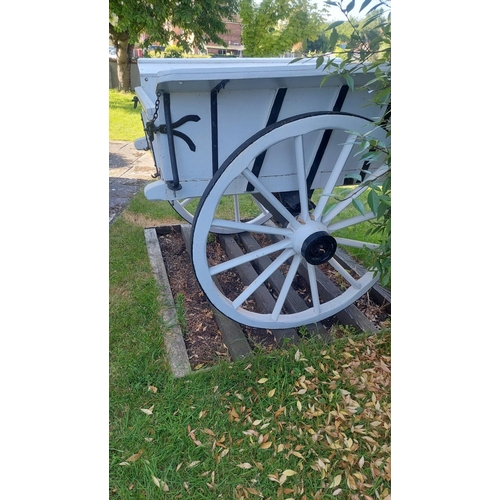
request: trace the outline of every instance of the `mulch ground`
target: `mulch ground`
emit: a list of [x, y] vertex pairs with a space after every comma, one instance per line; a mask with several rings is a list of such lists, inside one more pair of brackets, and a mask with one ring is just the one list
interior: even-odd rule
[[[224, 343], [209, 302], [199, 285], [195, 276], [190, 257], [186, 249], [182, 236], [179, 232], [173, 231], [168, 234], [158, 236], [159, 243], [173, 296], [176, 301], [179, 310], [183, 311], [182, 318], [180, 322], [188, 355], [192, 369], [198, 369], [202, 367], [212, 365], [223, 359], [229, 359], [229, 353]], [[271, 350], [277, 347], [276, 340], [269, 330], [253, 328], [241, 325], [251, 347], [261, 350]], [[379, 326], [385, 326], [389, 316], [385, 307], [381, 307], [370, 300], [367, 294], [356, 302], [357, 307], [373, 322]], [[227, 296], [236, 295], [243, 285], [236, 272], [230, 272], [219, 275], [219, 281]], [[323, 323], [328, 328], [334, 328], [334, 334], [337, 338], [343, 335], [342, 329], [335, 329], [336, 324], [333, 318]], [[209, 249], [216, 257], [222, 250], [216, 241]]]

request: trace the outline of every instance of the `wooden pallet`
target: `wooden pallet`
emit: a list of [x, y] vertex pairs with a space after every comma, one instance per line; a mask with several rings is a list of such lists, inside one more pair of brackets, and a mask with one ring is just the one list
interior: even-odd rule
[[[164, 290], [165, 295], [170, 304], [174, 304], [168, 284], [168, 280], [158, 242], [158, 236], [180, 231], [186, 248], [190, 253], [192, 228], [188, 223], [183, 225], [167, 226], [146, 229], [146, 239], [153, 269]], [[253, 352], [240, 324], [225, 316], [212, 306], [213, 313], [224, 342], [227, 347], [232, 361], [250, 356]], [[228, 256], [232, 258], [257, 249], [260, 245], [250, 233], [243, 233], [236, 235], [217, 235], [221, 246]], [[353, 303], [334, 317], [339, 324], [351, 326], [361, 331], [374, 333], [378, 330], [377, 326], [364, 315], [355, 305]], [[240, 266], [236, 269], [242, 282], [248, 286], [272, 261], [267, 256], [258, 260], [254, 266], [249, 263]], [[261, 285], [254, 295], [258, 309], [264, 313], [272, 312], [276, 300], [265, 286]], [[322, 273], [317, 270], [318, 282], [318, 292], [323, 300], [328, 300], [340, 294], [340, 290]], [[278, 345], [286, 343], [296, 343], [301, 339], [296, 328], [271, 330]], [[186, 371], [186, 356], [182, 355], [181, 333], [169, 339], [168, 350], [180, 360], [182, 365], [179, 372]], [[285, 308], [291, 312], [300, 312], [308, 307], [296, 291], [291, 290], [285, 302]], [[316, 324], [305, 325], [311, 334], [326, 342], [334, 340], [323, 323]], [[370, 292], [374, 301], [381, 303], [390, 303], [390, 293], [379, 286]], [[340, 258], [359, 274], [364, 274], [365, 270], [341, 251], [336, 254]], [[275, 272], [268, 280], [274, 289], [280, 290], [285, 278], [280, 272]], [[308, 280], [307, 271], [304, 267], [298, 270], [304, 280]], [[174, 320], [171, 313], [168, 320]]]

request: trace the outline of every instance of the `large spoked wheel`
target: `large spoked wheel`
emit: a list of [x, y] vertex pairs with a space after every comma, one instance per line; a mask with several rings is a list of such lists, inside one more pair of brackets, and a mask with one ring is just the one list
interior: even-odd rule
[[[255, 199], [249, 194], [240, 195], [236, 194], [226, 196], [221, 204], [224, 204], [224, 213], [226, 218], [231, 218], [236, 222], [241, 222], [260, 225], [271, 219], [271, 213], [267, 210]], [[193, 225], [194, 214], [196, 207], [197, 198], [186, 198], [184, 199], [169, 201], [172, 207], [184, 220]], [[219, 234], [232, 234], [240, 231], [236, 231], [222, 227], [212, 226], [209, 231]], [[242, 217], [242, 211], [246, 214], [250, 213], [250, 217]]]
[[[201, 287], [214, 306], [225, 315], [240, 323], [259, 328], [280, 329], [310, 324], [330, 317], [354, 302], [370, 289], [377, 279], [369, 272], [360, 277], [352, 273], [335, 256], [337, 245], [359, 248], [377, 246], [362, 240], [337, 237], [336, 233], [341, 229], [363, 223], [373, 218], [373, 214], [343, 216], [354, 198], [358, 198], [367, 187], [361, 186], [355, 187], [347, 199], [338, 202], [333, 196], [335, 187], [343, 183], [346, 162], [351, 161], [355, 152], [356, 133], [364, 133], [373, 128], [370, 121], [354, 115], [324, 112], [297, 116], [277, 123], [260, 131], [238, 148], [225, 162], [211, 181], [200, 200], [193, 222], [192, 255], [194, 270]], [[282, 221], [281, 226], [270, 224], [239, 223], [235, 221], [218, 217], [217, 212], [224, 193], [235, 180], [242, 177], [266, 200]], [[295, 176], [301, 212], [292, 213], [273, 193], [275, 186], [267, 187], [265, 175], [258, 178], [252, 172], [253, 161], [264, 151], [272, 156], [272, 148], [291, 148], [293, 161], [279, 167], [285, 176]], [[338, 141], [334, 161], [322, 173], [322, 193], [315, 206], [310, 203], [311, 186], [308, 177], [310, 166], [303, 158], [310, 158], [311, 135], [332, 130], [330, 141]], [[242, 255], [217, 260], [216, 253], [210, 250], [210, 228], [216, 226], [228, 232], [247, 231], [260, 241], [261, 248]], [[255, 269], [260, 269], [255, 279], [238, 290], [225, 292], [215, 283], [228, 273], [235, 277], [237, 268], [248, 263], [254, 264]], [[272, 312], [261, 313], [255, 306], [254, 293], [262, 286], [269, 286], [271, 275], [282, 273], [281, 287], [270, 290], [277, 300]], [[298, 284], [306, 305], [300, 312], [288, 312], [285, 306], [288, 293]], [[319, 292], [318, 281], [321, 274], [336, 282], [340, 293], [334, 297], [326, 298]], [[380, 176], [388, 169], [383, 165], [370, 173], [371, 177]], [[264, 269], [256, 263], [262, 257], [271, 259]]]

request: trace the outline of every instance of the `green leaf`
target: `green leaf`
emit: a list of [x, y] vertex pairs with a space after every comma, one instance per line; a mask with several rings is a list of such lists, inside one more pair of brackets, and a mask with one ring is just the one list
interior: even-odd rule
[[322, 80], [320, 84], [320, 87], [322, 87], [326, 82], [332, 75], [333, 74], [328, 74], [330, 75], [326, 75]]
[[374, 190], [370, 190], [370, 191], [367, 198], [367, 202], [370, 208], [375, 215], [379, 214], [378, 213], [378, 209], [380, 202], [379, 197], [375, 191]]
[[333, 28], [330, 36], [330, 40], [331, 48], [334, 49], [337, 43], [339, 35], [335, 28]]
[[383, 192], [385, 193], [391, 190], [391, 178], [389, 175], [385, 180], [382, 187]]
[[335, 29], [338, 26], [344, 23], [343, 19], [338, 21], [336, 21], [330, 25], [324, 30], [327, 31], [331, 29]]
[[346, 73], [343, 75], [350, 90], [353, 91], [354, 89], [354, 81], [352, 77], [349, 73]]
[[349, 12], [354, 8], [355, 4], [355, 0], [353, 0], [347, 5], [346, 10], [346, 12]]
[[358, 199], [357, 198], [352, 200], [352, 203], [357, 210], [363, 215], [365, 214], [364, 208], [362, 202]]
[[319, 56], [316, 61], [316, 69], [318, 69], [324, 62], [324, 56]]
[[360, 12], [369, 5], [372, 1], [373, 0], [364, 0], [364, 1], [359, 10], [359, 12]]
[[382, 3], [379, 3], [377, 4], [369, 9], [370, 10], [366, 12], [365, 15], [367, 15], [371, 12], [379, 7], [381, 7], [386, 6]]

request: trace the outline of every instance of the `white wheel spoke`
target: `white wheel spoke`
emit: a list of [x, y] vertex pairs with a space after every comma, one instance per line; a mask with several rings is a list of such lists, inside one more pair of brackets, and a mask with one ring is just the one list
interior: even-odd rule
[[363, 215], [353, 217], [340, 221], [334, 223], [328, 226], [328, 231], [331, 232], [337, 231], [341, 229], [367, 221], [372, 219], [376, 216], [372, 212], [368, 212]]
[[307, 188], [306, 169], [304, 159], [303, 140], [303, 136], [298, 136], [294, 138], [295, 150], [296, 166], [298, 187], [301, 210], [301, 218], [303, 222], [309, 221], [309, 202]]
[[339, 202], [328, 210], [328, 211], [321, 219], [324, 224], [328, 224], [331, 220], [348, 206], [351, 204], [352, 200], [360, 196], [369, 186], [363, 186], [356, 189], [347, 197]]
[[242, 305], [245, 300], [249, 297], [265, 282], [267, 278], [275, 272], [283, 263], [293, 255], [294, 251], [291, 249], [287, 249], [276, 259], [235, 299], [232, 304], [235, 309]]
[[350, 275], [344, 267], [342, 267], [340, 263], [333, 258], [328, 262], [332, 265], [332, 266], [345, 280], [349, 282], [352, 287], [358, 288], [360, 287], [360, 283], [354, 278]]
[[339, 245], [343, 245], [354, 248], [362, 248], [366, 247], [370, 249], [375, 249], [379, 247], [379, 245], [377, 244], [366, 242], [355, 240], [343, 238], [335, 238], [337, 242]]
[[[331, 194], [336, 185], [337, 181], [348, 158], [353, 148], [356, 135], [354, 134], [349, 134], [347, 140], [342, 149], [323, 191], [324, 194]], [[319, 219], [324, 210], [328, 200], [328, 196], [321, 196], [313, 213], [316, 220]]]
[[[308, 263], [305, 278], [309, 280], [307, 306], [294, 311], [283, 309], [294, 287], [294, 278], [300, 262], [304, 262], [301, 251], [315, 252], [315, 235], [324, 230], [332, 233], [339, 245], [355, 248], [377, 248], [376, 244], [336, 236], [340, 229], [362, 223], [372, 218], [374, 214], [337, 215], [343, 210], [349, 208], [353, 198], [360, 196], [365, 189], [366, 182], [352, 190], [344, 203], [330, 198], [337, 186], [342, 184], [344, 173], [358, 170], [363, 161], [354, 156], [357, 136], [369, 134], [377, 139], [386, 137], [384, 130], [374, 129], [370, 120], [358, 116], [327, 112], [318, 112], [290, 118], [258, 132], [234, 151], [219, 169], [214, 180], [199, 201], [199, 207], [193, 217], [192, 260], [198, 282], [213, 305], [224, 315], [239, 323], [258, 328], [279, 329], [320, 322], [346, 308], [370, 289], [376, 281], [374, 273], [368, 272], [356, 278], [350, 276], [350, 269], [334, 256], [329, 261], [333, 273], [342, 278], [344, 285], [337, 295], [326, 298], [320, 297], [319, 267]], [[274, 235], [279, 242], [265, 248], [251, 247], [251, 252], [225, 262], [218, 260], [211, 266], [206, 242], [211, 232], [226, 234], [248, 232], [254, 235]], [[309, 156], [314, 153], [309, 134], [319, 137], [324, 130], [334, 130], [334, 135], [323, 157], [316, 188], [324, 190], [312, 217], [309, 211], [307, 180]], [[223, 271], [238, 272], [255, 263], [259, 257], [270, 258], [274, 255], [279, 256], [264, 269], [260, 268], [255, 277], [250, 283], [242, 276], [248, 286], [238, 291], [235, 299], [217, 287], [216, 279]], [[281, 266], [289, 261], [290, 265], [281, 286], [276, 285], [277, 301], [270, 311], [253, 308], [253, 299], [258, 302], [260, 293], [280, 270]], [[297, 191], [300, 204], [299, 217], [295, 217], [279, 199], [278, 192]], [[246, 196], [254, 194], [261, 201], [251, 205], [260, 207], [260, 215], [246, 222]], [[264, 151], [270, 151], [258, 177], [250, 169], [256, 159]], [[222, 210], [221, 199], [236, 195], [234, 211], [230, 200], [230, 211]], [[272, 214], [284, 221], [285, 227], [265, 224]], [[255, 192], [240, 192], [240, 188], [246, 189], [247, 181], [255, 188]], [[382, 174], [383, 168], [377, 171], [371, 178]], [[380, 163], [373, 162], [374, 172]], [[357, 240], [369, 239], [362, 235]]]
[[233, 195], [234, 207], [234, 219], [235, 221], [240, 222], [241, 220], [240, 216], [239, 203], [239, 199], [238, 195]]
[[253, 185], [282, 216], [293, 226], [297, 228], [301, 225], [292, 215], [276, 198], [258, 179], [247, 167], [241, 174]]
[[268, 212], [266, 208], [256, 199], [253, 196], [252, 198], [254, 203], [256, 204], [263, 214], [267, 214]]
[[295, 255], [289, 269], [285, 280], [283, 284], [276, 302], [275, 306], [271, 315], [271, 319], [275, 321], [277, 320], [292, 284], [294, 278], [299, 265], [301, 261], [301, 257], [299, 255]]
[[[382, 165], [365, 180], [362, 185], [357, 188], [347, 197], [343, 200], [339, 202], [331, 208], [328, 211], [322, 218], [323, 223], [327, 224], [346, 207], [350, 204], [352, 200], [360, 196], [368, 187], [367, 183], [372, 181], [386, 173], [388, 169], [387, 165]], [[325, 197], [325, 205], [329, 196], [320, 197], [320, 199]], [[332, 194], [329, 191], [328, 194]]]
[[180, 201], [177, 202], [183, 207], [187, 204], [193, 199], [191, 198], [187, 198], [185, 199], [184, 199]]
[[284, 240], [266, 247], [260, 248], [251, 252], [214, 266], [210, 268], [210, 275], [212, 276], [236, 267], [240, 265], [284, 249], [290, 246], [291, 242], [285, 238]]
[[310, 288], [310, 292], [313, 305], [314, 313], [319, 314], [320, 312], [320, 307], [319, 294], [317, 285], [316, 270], [315, 266], [308, 263], [307, 266], [309, 280]]
[[229, 220], [221, 219], [214, 218], [211, 225], [218, 228], [222, 228], [234, 230], [234, 232], [246, 231], [265, 234], [269, 234], [285, 236], [289, 236], [292, 234], [292, 230], [287, 228], [282, 228], [264, 225], [253, 224], [242, 222], [237, 222]]

